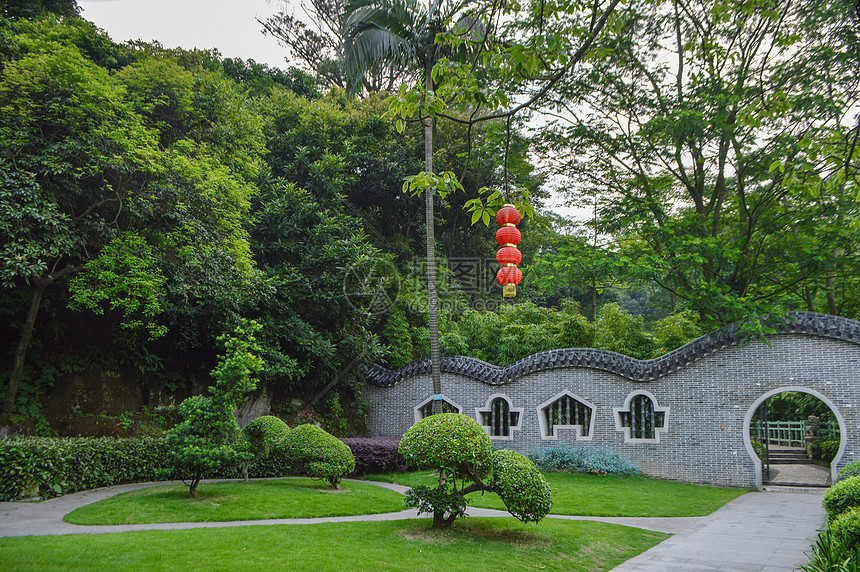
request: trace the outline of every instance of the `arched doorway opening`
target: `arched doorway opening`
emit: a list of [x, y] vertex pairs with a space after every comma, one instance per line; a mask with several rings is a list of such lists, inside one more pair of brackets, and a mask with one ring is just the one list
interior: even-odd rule
[[[744, 420], [744, 442], [748, 453], [755, 464], [757, 487], [761, 488], [765, 484], [820, 485], [835, 481], [838, 464], [843, 455], [846, 445], [846, 425], [843, 416], [832, 402], [818, 391], [800, 386], [786, 386], [769, 391], [758, 398], [747, 411]], [[824, 470], [828, 479], [822, 482], [819, 476], [799, 465], [810, 465], [810, 470], [814, 471], [810, 449], [821, 455], [823, 449], [828, 458], [833, 454], [829, 464], [819, 462], [819, 471]], [[819, 423], [824, 416], [823, 428], [799, 417], [810, 411], [816, 411], [824, 414], [817, 416]], [[792, 457], [802, 450], [809, 456], [809, 462], [800, 463]], [[822, 446], [824, 442], [838, 439], [838, 446], [831, 444]], [[815, 405], [816, 400], [821, 406]]]

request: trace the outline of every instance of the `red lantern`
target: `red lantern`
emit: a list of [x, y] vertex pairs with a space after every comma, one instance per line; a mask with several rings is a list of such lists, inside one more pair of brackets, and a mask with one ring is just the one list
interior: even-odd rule
[[516, 294], [516, 284], [520, 283], [522, 279], [522, 271], [514, 265], [504, 266], [497, 271], [497, 280], [503, 287], [503, 297], [514, 297]]
[[500, 246], [510, 245], [515, 246], [521, 241], [521, 234], [519, 230], [513, 226], [503, 226], [496, 232], [496, 240]]
[[522, 254], [516, 247], [508, 246], [503, 246], [497, 253], [496, 258], [499, 264], [503, 265], [512, 264], [516, 265], [522, 262]]
[[506, 205], [496, 213], [496, 220], [499, 225], [502, 226], [509, 224], [517, 225], [521, 220], [521, 216], [518, 210], [511, 205]]
[[522, 253], [515, 247], [521, 240], [521, 232], [514, 226], [521, 221], [521, 216], [518, 210], [512, 205], [505, 205], [496, 213], [496, 221], [501, 227], [496, 234], [496, 240], [501, 247], [496, 255], [497, 261], [503, 266], [497, 272], [497, 280], [503, 287], [503, 296], [507, 298], [516, 296], [516, 285], [522, 281], [522, 273], [516, 266], [522, 262]]

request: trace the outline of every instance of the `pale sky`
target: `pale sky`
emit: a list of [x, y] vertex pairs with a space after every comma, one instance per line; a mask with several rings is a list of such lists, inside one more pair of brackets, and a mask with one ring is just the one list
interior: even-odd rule
[[[250, 59], [276, 67], [285, 68], [291, 67], [285, 60], [286, 50], [278, 45], [274, 38], [261, 34], [262, 27], [255, 18], [264, 20], [279, 10], [280, 6], [288, 3], [281, 0], [78, 0], [78, 4], [82, 9], [82, 16], [106, 31], [115, 42], [139, 39], [146, 41], [156, 40], [169, 49], [175, 47], [208, 49], [217, 48], [224, 57]], [[297, 0], [290, 1], [297, 4]]]

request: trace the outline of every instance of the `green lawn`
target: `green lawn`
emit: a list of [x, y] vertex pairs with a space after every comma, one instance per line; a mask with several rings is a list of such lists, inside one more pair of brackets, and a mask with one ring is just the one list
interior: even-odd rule
[[402, 495], [373, 485], [343, 482], [339, 491], [318, 480], [302, 478], [298, 479], [263, 480], [246, 482], [203, 483], [198, 487], [198, 498], [190, 498], [188, 486], [181, 485], [168, 485], [132, 491], [76, 509], [64, 517], [67, 522], [75, 524], [124, 524], [178, 522], [199, 522], [340, 516], [400, 511], [404, 508]]
[[[595, 516], [634, 516], [655, 517], [700, 516], [708, 515], [730, 501], [749, 491], [744, 489], [717, 487], [679, 483], [639, 476], [625, 476], [578, 474], [557, 472], [545, 474], [553, 492], [553, 503], [552, 514]], [[364, 479], [398, 483], [412, 487], [419, 485], [433, 486], [436, 482], [436, 472], [426, 470], [400, 474], [370, 475]], [[476, 507], [505, 509], [497, 494], [477, 493], [469, 496], [469, 503]]]
[[429, 520], [348, 523], [284, 526], [253, 526], [229, 528], [10, 538], [0, 538], [0, 564], [4, 571], [89, 570], [109, 571], [146, 570], [246, 570], [337, 571], [393, 570], [416, 571], [458, 570], [544, 570], [591, 571], [607, 570], [662, 541], [668, 535], [601, 523], [547, 519], [538, 524], [525, 525], [511, 518], [480, 519], [468, 518], [457, 522], [451, 531], [429, 530]]

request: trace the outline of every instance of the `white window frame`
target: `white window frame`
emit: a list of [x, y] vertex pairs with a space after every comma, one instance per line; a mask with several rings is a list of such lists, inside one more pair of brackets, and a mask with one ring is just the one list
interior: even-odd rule
[[[567, 390], [565, 390], [555, 395], [543, 403], [537, 406], [537, 412], [542, 440], [559, 440], [559, 430], [572, 431], [576, 440], [588, 441], [592, 440], [594, 434], [596, 414], [597, 412], [596, 406], [590, 402]], [[553, 425], [553, 435], [549, 435], [549, 429], [544, 409], [565, 396], [575, 400], [590, 409], [590, 417], [587, 436], [582, 435], [582, 425]]]
[[[423, 419], [421, 413], [421, 409], [433, 400], [433, 396], [432, 395], [421, 402], [413, 408], [414, 416], [414, 422], [416, 423]], [[464, 408], [460, 405], [445, 395], [442, 395], [442, 400], [447, 403], [451, 406], [457, 409], [457, 413], [461, 414], [464, 412]]]
[[[624, 443], [660, 443], [661, 434], [668, 432], [670, 407], [660, 407], [656, 398], [653, 394], [645, 390], [637, 390], [630, 393], [627, 397], [623, 407], [613, 407], [613, 414], [616, 430], [624, 433]], [[654, 438], [637, 438], [632, 435], [633, 427], [623, 427], [621, 421], [621, 413], [629, 413], [633, 399], [640, 395], [645, 396], [651, 400], [654, 414], [663, 413], [663, 423], [662, 427], [654, 426]]]
[[[491, 440], [510, 441], [514, 439], [514, 431], [520, 431], [522, 425], [524, 414], [524, 408], [513, 408], [512, 400], [505, 394], [497, 393], [489, 396], [483, 408], [475, 408], [475, 417], [477, 421], [484, 429], [490, 437]], [[502, 399], [507, 403], [509, 414], [513, 413], [517, 414], [517, 424], [509, 424], [509, 436], [497, 436], [491, 434], [491, 427], [487, 426], [483, 424], [483, 414], [492, 412], [492, 402], [497, 399]]]

